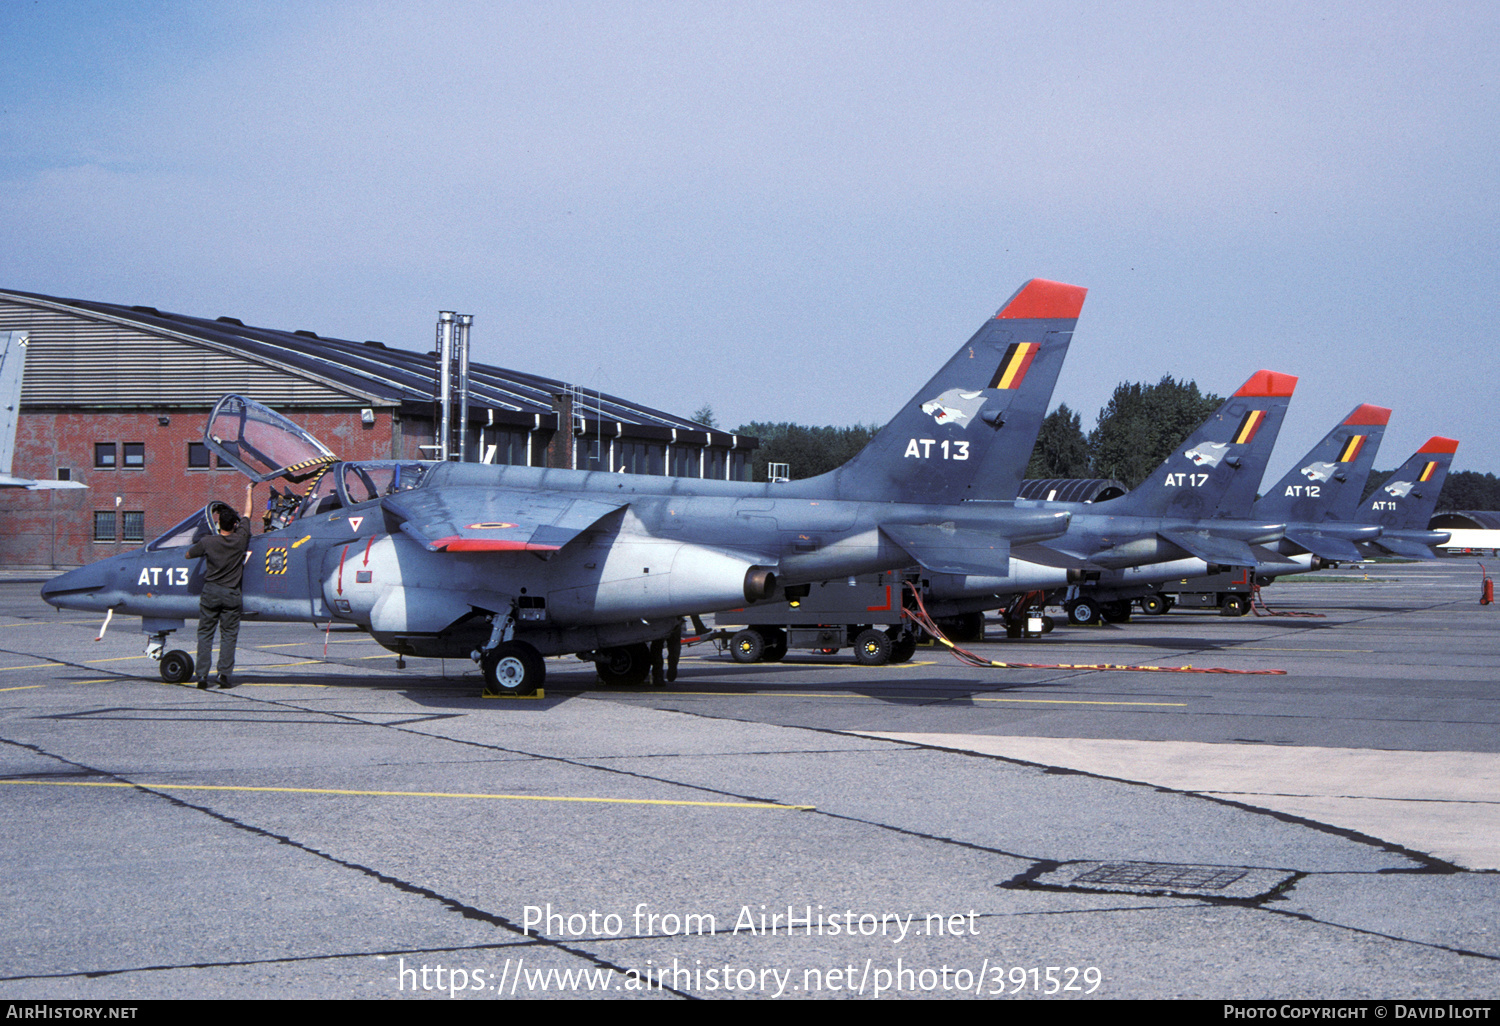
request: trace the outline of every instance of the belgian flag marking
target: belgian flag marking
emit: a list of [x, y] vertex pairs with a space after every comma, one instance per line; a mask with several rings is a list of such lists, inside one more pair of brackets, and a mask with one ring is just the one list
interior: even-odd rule
[[1263, 424], [1267, 413], [1263, 410], [1250, 410], [1245, 415], [1231, 441], [1236, 444], [1247, 444], [1252, 441], [1258, 431]]
[[1421, 482], [1428, 482], [1438, 467], [1438, 461], [1429, 461], [1426, 465], [1418, 480]]
[[1360, 452], [1367, 436], [1361, 435], [1354, 435], [1348, 439], [1337, 457], [1336, 462], [1345, 463], [1352, 462]]
[[1039, 342], [1026, 342], [1024, 343], [1012, 343], [1008, 348], [997, 372], [989, 387], [1003, 390], [1014, 389], [1020, 386], [1029, 367], [1040, 347]]

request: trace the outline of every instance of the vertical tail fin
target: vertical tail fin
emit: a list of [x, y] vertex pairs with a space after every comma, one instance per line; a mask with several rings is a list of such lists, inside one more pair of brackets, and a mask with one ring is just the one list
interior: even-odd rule
[[1426, 530], [1458, 445], [1456, 440], [1435, 436], [1430, 439], [1366, 500], [1360, 518], [1365, 522], [1378, 524], [1387, 530]]
[[1033, 278], [1018, 290], [993, 318], [986, 322], [854, 459], [829, 474], [804, 483], [804, 488], [829, 490], [832, 497], [878, 501], [948, 504], [976, 498], [1014, 499], [1034, 445], [1086, 293], [1081, 287]]
[[1100, 510], [1115, 514], [1203, 519], [1214, 516], [1248, 516], [1298, 378], [1262, 369], [1252, 376], [1142, 484], [1123, 497], [1100, 504]]
[[1387, 408], [1364, 404], [1357, 407], [1335, 427], [1290, 471], [1253, 506], [1256, 519], [1317, 523], [1325, 520], [1346, 521], [1353, 519], [1391, 413]]
[[19, 331], [0, 332], [0, 477], [10, 477], [15, 449], [16, 433], [28, 333]]

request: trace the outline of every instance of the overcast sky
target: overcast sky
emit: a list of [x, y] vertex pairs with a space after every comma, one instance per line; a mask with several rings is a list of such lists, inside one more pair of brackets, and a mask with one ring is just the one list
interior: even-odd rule
[[1500, 4], [1211, 4], [991, 3], [499, 3], [8, 0], [0, 5], [0, 287], [130, 304], [427, 350], [440, 308], [473, 314], [476, 358], [613, 392], [684, 416], [709, 403], [725, 428], [750, 420], [882, 424], [1025, 279], [1044, 276], [1090, 288], [1056, 396], [1091, 424], [1118, 381], [1182, 377], [1224, 395], [1261, 367], [1301, 376], [1268, 483], [1361, 401], [1395, 409], [1377, 466], [1394, 467], [1434, 433], [1460, 439], [1455, 468], [1500, 472], [1500, 379], [1493, 340], [1500, 283]]

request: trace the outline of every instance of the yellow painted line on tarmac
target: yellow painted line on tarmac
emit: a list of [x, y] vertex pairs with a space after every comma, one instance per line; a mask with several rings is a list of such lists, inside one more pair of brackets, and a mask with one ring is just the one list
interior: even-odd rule
[[[892, 695], [870, 696], [854, 693], [760, 692], [689, 692], [653, 689], [639, 692], [624, 692], [611, 689], [591, 689], [594, 693], [627, 694], [642, 694], [655, 697], [713, 697], [776, 698], [813, 698], [866, 699], [874, 701], [888, 700]], [[1046, 704], [1172, 707], [1186, 707], [1189, 703], [1171, 702], [1129, 702], [1094, 700], [1058, 700], [1023, 698], [988, 698], [976, 696], [958, 696], [969, 697], [971, 701]], [[935, 701], [949, 701], [946, 696], [935, 694], [912, 694], [901, 697], [929, 699]]]
[[[321, 639], [315, 639], [301, 642], [260, 645], [253, 647], [264, 649], [313, 645], [321, 646], [326, 642]], [[325, 644], [349, 644], [362, 643], [375, 644], [374, 639], [367, 637], [348, 639], [331, 639]]]
[[83, 660], [87, 664], [100, 663], [118, 661], [127, 661], [147, 659], [150, 657], [143, 654], [139, 655], [124, 657], [113, 657]]
[[397, 653], [383, 653], [381, 654], [371, 655], [358, 658], [365, 660], [380, 659], [392, 659], [400, 657]]
[[204, 791], [251, 792], [348, 796], [433, 798], [585, 803], [685, 806], [792, 811], [812, 811], [816, 807], [765, 803], [569, 796], [356, 790], [236, 785], [189, 785], [144, 783], [65, 781], [0, 780], [0, 784], [42, 786], [149, 789], [173, 791]]
[[29, 664], [17, 666], [5, 667], [0, 667], [0, 671], [17, 670], [39, 668], [47, 668], [68, 665], [60, 662], [50, 662], [42, 664]]
[[260, 669], [283, 668], [304, 665], [317, 665], [324, 664], [324, 660], [304, 660], [295, 662], [279, 664], [268, 664], [262, 667], [256, 667]]
[[1312, 653], [1317, 652], [1340, 653], [1373, 653], [1377, 650], [1318, 648], [1282, 647], [1236, 646], [1234, 651], [1241, 652], [1271, 651]]
[[43, 687], [45, 685], [31, 685], [27, 686], [19, 686], [4, 688], [0, 688], [0, 692], [31, 689]]
[[88, 620], [80, 621], [31, 620], [25, 620], [14, 623], [0, 624], [1, 627], [38, 626], [73, 625], [94, 625], [100, 621], [96, 617]]
[[1091, 700], [1058, 700], [1023, 698], [988, 698], [975, 696], [970, 699], [976, 702], [1083, 705], [1127, 706], [1170, 707], [1186, 707], [1189, 703], [1149, 702], [1130, 702]]

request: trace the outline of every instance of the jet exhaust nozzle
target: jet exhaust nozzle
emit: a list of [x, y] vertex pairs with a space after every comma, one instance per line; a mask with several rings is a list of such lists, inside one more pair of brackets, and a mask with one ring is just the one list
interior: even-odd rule
[[744, 581], [744, 595], [747, 602], [754, 602], [766, 600], [775, 592], [777, 580], [776, 575], [771, 568], [752, 566], [746, 573]]

